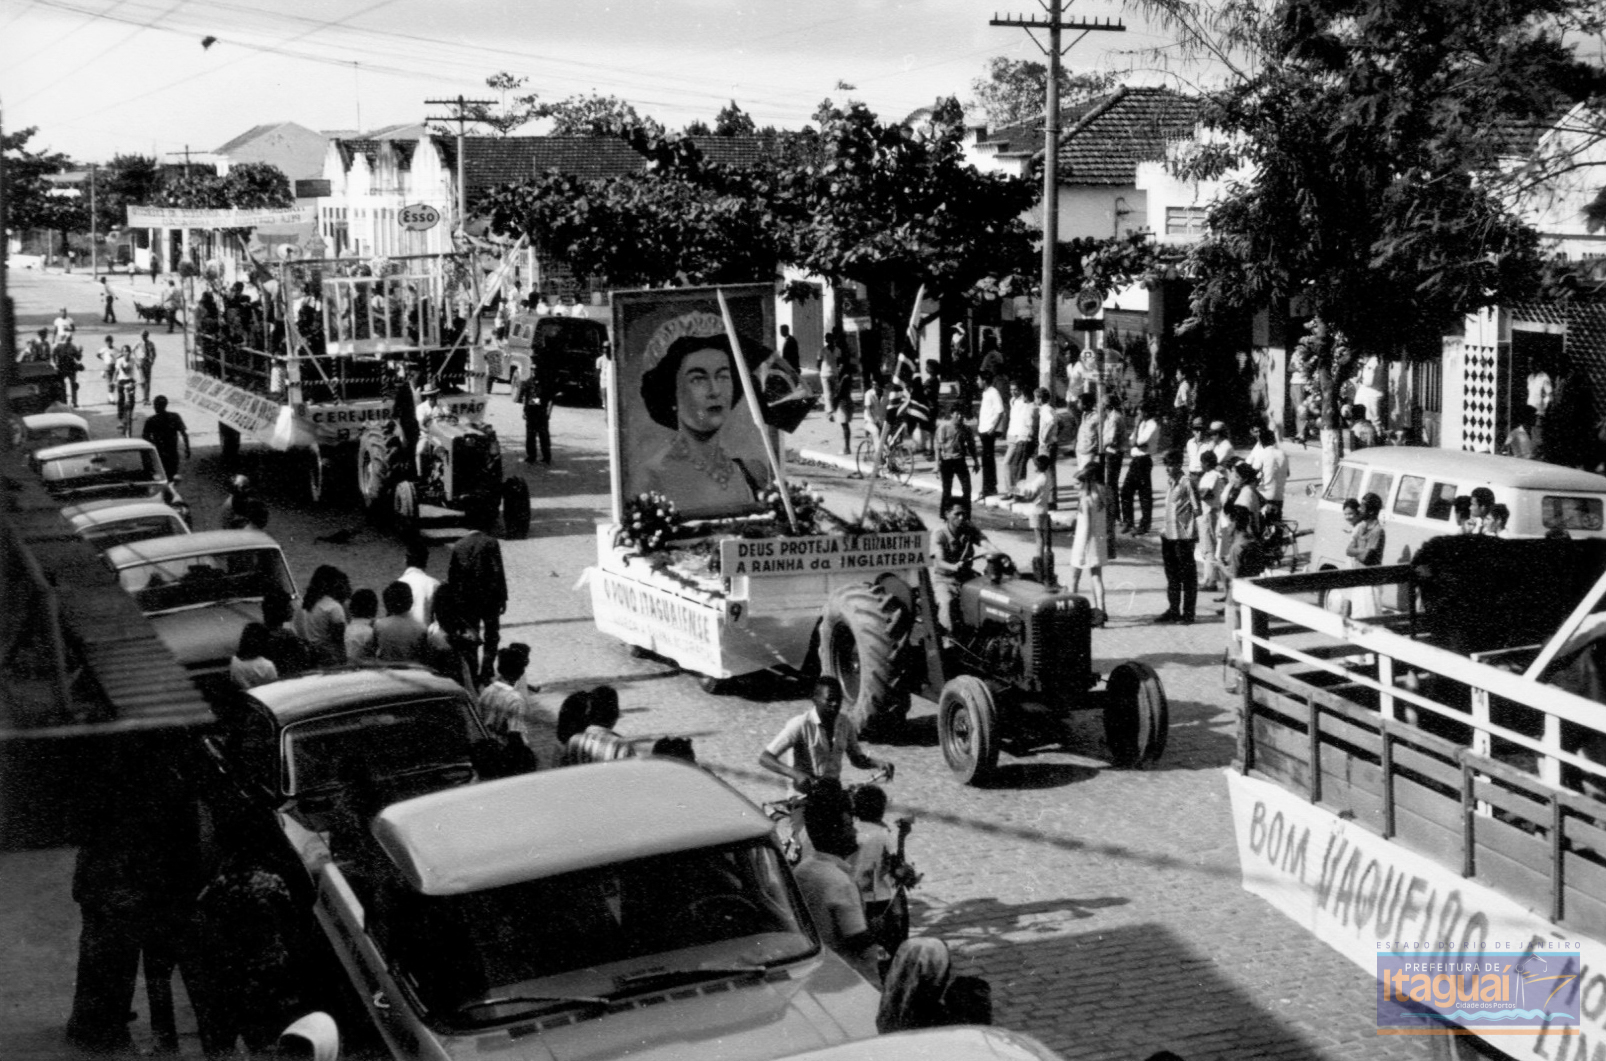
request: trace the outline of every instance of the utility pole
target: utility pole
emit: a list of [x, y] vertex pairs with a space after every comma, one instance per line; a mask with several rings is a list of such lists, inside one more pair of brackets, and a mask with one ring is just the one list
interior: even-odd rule
[[170, 156], [177, 156], [182, 155], [184, 159], [184, 176], [187, 181], [191, 177], [190, 164], [191, 149], [186, 145], [182, 152], [172, 152], [166, 153]]
[[[1062, 55], [1092, 32], [1124, 32], [1125, 26], [1116, 19], [1061, 22], [1062, 0], [1039, 0], [1047, 13], [1047, 18], [1024, 17], [1000, 18], [996, 14], [989, 24], [994, 27], [1015, 27], [1024, 29], [1048, 59], [1044, 136], [1043, 195], [1043, 251], [1041, 292], [1039, 385], [1053, 391], [1053, 376], [1057, 347], [1057, 294], [1055, 278], [1058, 225], [1058, 175], [1057, 162], [1060, 127], [1059, 81]], [[1061, 46], [1063, 30], [1081, 31], [1069, 45]], [[1033, 29], [1048, 29], [1048, 41], [1046, 45], [1033, 33]]]
[[467, 214], [466, 203], [465, 156], [465, 125], [473, 119], [466, 113], [469, 106], [492, 106], [496, 101], [465, 99], [461, 94], [454, 99], [424, 101], [427, 106], [448, 106], [457, 108], [454, 116], [427, 116], [426, 121], [456, 122], [458, 126], [456, 142], [458, 216], [457, 231], [466, 230]]
[[89, 174], [90, 197], [91, 235], [91, 255], [92, 279], [98, 279], [98, 264], [97, 243], [98, 229], [96, 189], [96, 165], [91, 162]]

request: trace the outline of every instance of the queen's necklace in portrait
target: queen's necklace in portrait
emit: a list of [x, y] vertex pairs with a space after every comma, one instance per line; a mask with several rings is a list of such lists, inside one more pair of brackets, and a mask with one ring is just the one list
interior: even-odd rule
[[736, 470], [736, 462], [727, 455], [717, 441], [708, 446], [707, 455], [702, 457], [694, 455], [685, 436], [677, 434], [667, 453], [668, 460], [688, 463], [722, 489], [726, 488]]

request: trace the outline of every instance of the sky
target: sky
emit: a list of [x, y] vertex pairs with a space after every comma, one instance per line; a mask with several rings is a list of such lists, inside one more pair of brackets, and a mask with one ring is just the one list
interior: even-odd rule
[[[997, 8], [991, 0], [757, 0], [583, 0], [191, 0], [0, 0], [0, 99], [6, 131], [37, 125], [30, 148], [50, 147], [82, 161], [106, 161], [119, 152], [178, 157], [183, 150], [209, 151], [255, 125], [290, 120], [319, 131], [368, 129], [442, 113], [422, 101], [448, 97], [494, 98], [483, 79], [501, 70], [528, 78], [526, 88], [549, 100], [594, 92], [622, 97], [671, 128], [713, 117], [732, 99], [760, 125], [800, 128], [825, 97], [858, 99], [885, 118], [899, 118], [943, 95], [969, 96], [991, 56], [1041, 61], [1042, 53], [1022, 29], [989, 27], [990, 17], [1043, 16], [1037, 0]], [[1065, 18], [1123, 20], [1126, 32], [1090, 34], [1066, 55], [1070, 71], [1116, 70], [1132, 83], [1160, 83], [1151, 58], [1140, 53], [1167, 42], [1114, 0], [1082, 0], [1066, 5]], [[538, 123], [519, 130], [520, 135], [544, 132]]]

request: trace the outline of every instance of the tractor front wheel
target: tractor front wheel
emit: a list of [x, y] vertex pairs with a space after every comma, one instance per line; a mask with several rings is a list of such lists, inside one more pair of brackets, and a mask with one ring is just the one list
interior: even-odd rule
[[1107, 703], [1104, 709], [1104, 728], [1111, 761], [1118, 767], [1129, 768], [1160, 760], [1167, 742], [1169, 723], [1168, 702], [1160, 680], [1153, 668], [1142, 662], [1128, 661], [1117, 666], [1110, 675], [1106, 689]]
[[824, 673], [834, 676], [842, 683], [844, 709], [862, 734], [868, 735], [901, 722], [909, 710], [909, 691], [899, 686], [899, 662], [913, 623], [907, 606], [880, 586], [853, 585], [840, 588], [828, 599], [821, 624], [821, 653]]
[[973, 676], [965, 675], [950, 679], [941, 690], [938, 706], [938, 724], [939, 744], [947, 764], [962, 783], [981, 786], [996, 772], [999, 747], [997, 706], [991, 691], [983, 681]]

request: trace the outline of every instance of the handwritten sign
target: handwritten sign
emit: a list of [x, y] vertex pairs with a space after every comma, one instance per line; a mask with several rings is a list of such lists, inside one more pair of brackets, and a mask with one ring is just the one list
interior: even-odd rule
[[243, 433], [255, 435], [271, 431], [278, 420], [280, 405], [270, 398], [226, 383], [222, 380], [191, 371], [187, 377], [184, 396], [186, 403], [215, 416], [220, 423], [226, 424]]
[[316, 207], [310, 206], [283, 209], [182, 209], [127, 206], [127, 222], [129, 227], [160, 227], [194, 229], [215, 229], [252, 228], [263, 225], [302, 225], [315, 223], [317, 219]]
[[[1581, 1003], [1581, 1039], [1593, 1044], [1606, 1041], [1606, 944], [1560, 927], [1481, 884], [1330, 813], [1270, 783], [1227, 770], [1244, 889], [1259, 896], [1366, 971], [1377, 976], [1379, 952], [1421, 950], [1425, 955], [1480, 954], [1505, 951], [1519, 958], [1530, 952], [1572, 972], [1562, 988], [1571, 1004]], [[1514, 1036], [1469, 1020], [1465, 1026], [1475, 1033], [1488, 1031], [1491, 1042], [1518, 1058], [1585, 1057], [1546, 1035]]]
[[790, 538], [730, 539], [720, 542], [721, 572], [727, 576], [765, 577], [802, 574], [861, 573], [872, 576], [883, 571], [900, 571], [925, 565], [929, 551], [929, 536], [926, 531], [846, 536], [830, 535]]
[[724, 676], [721, 658], [721, 633], [723, 614], [720, 608], [699, 603], [602, 570], [593, 570], [590, 577], [595, 622], [600, 631], [673, 660], [682, 667], [714, 676]]

